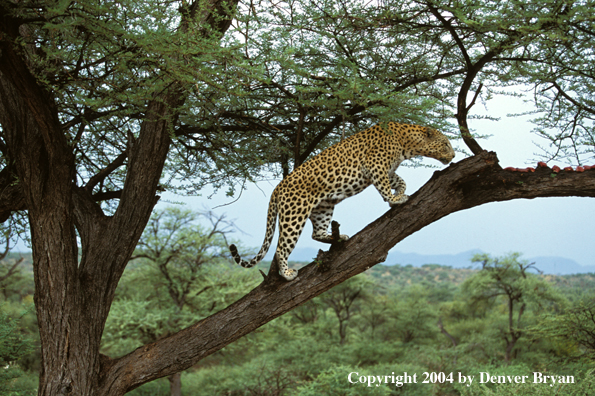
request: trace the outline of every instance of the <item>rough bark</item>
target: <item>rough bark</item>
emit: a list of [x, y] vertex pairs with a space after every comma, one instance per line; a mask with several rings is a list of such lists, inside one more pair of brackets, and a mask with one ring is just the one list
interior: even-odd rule
[[[99, 351], [101, 336], [118, 281], [147, 222], [155, 202], [155, 193], [169, 146], [169, 131], [167, 123], [167, 108], [161, 101], [150, 104], [147, 118], [131, 152], [129, 169], [119, 208], [114, 216], [107, 218], [86, 191], [73, 183], [74, 167], [73, 157], [54, 112], [47, 106], [51, 101], [48, 94], [39, 89], [23, 64], [17, 72], [20, 58], [5, 47], [0, 72], [0, 113], [10, 156], [14, 161], [29, 217], [31, 232], [35, 285], [35, 302], [40, 332], [42, 356], [39, 395], [95, 395], [102, 361]], [[78, 230], [82, 244], [82, 256], [79, 263], [75, 226]], [[7, 75], [19, 77], [8, 80]]]

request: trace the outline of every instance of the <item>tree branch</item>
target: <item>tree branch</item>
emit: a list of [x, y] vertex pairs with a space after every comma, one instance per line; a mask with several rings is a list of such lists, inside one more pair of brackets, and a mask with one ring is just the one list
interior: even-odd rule
[[89, 179], [88, 183], [85, 187], [89, 193], [92, 193], [94, 187], [100, 182], [106, 178], [110, 174], [119, 167], [123, 165], [125, 160], [127, 157], [127, 150], [125, 150], [102, 170]]
[[237, 302], [192, 326], [169, 337], [144, 346], [121, 358], [107, 363], [102, 385], [104, 394], [119, 394], [137, 387], [144, 383], [190, 367], [200, 360], [259, 327], [349, 278], [362, 272], [385, 259], [389, 249], [409, 235], [449, 214], [489, 202], [504, 201], [519, 198], [529, 198], [553, 196], [584, 196], [595, 197], [595, 169], [580, 172], [566, 172], [555, 174], [548, 168], [539, 168], [534, 172], [514, 172], [500, 168], [496, 153], [483, 152], [450, 166], [443, 171], [435, 172], [432, 178], [404, 204], [389, 211], [346, 242], [343, 249], [324, 255], [325, 265], [310, 264], [300, 270], [299, 275], [294, 281], [288, 282], [271, 276]]
[[595, 115], [595, 109], [594, 109], [583, 104], [574, 99], [569, 95], [554, 81], [552, 84], [557, 90], [561, 96], [562, 96], [571, 103], [578, 108], [587, 112], [593, 115]]
[[20, 259], [16, 261], [13, 265], [9, 267], [7, 272], [5, 275], [1, 276], [0, 277], [0, 282], [2, 282], [11, 276], [16, 272], [16, 270], [20, 263], [24, 261], [24, 259], [22, 256]]
[[440, 22], [449, 32], [456, 44], [459, 48], [464, 59], [467, 69], [471, 69], [473, 65], [465, 47], [464, 43], [462, 41], [454, 28], [451, 23], [444, 18], [436, 8], [428, 4], [428, 7], [430, 11]]
[[457, 345], [457, 341], [455, 337], [453, 336], [444, 328], [441, 318], [439, 318], [437, 325], [441, 333], [445, 335], [451, 341], [453, 345], [453, 347], [456, 347]]
[[[344, 115], [337, 115], [319, 134], [315, 137], [305, 149], [302, 153], [300, 159], [300, 163], [303, 163], [307, 158], [318, 146], [332, 131], [335, 127], [341, 124], [344, 120]], [[360, 105], [356, 105], [350, 109], [347, 113], [348, 116], [354, 115], [365, 110], [366, 107]]]

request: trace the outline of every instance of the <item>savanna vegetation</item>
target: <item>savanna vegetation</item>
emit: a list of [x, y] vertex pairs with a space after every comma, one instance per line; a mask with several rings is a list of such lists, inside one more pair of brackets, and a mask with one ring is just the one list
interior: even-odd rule
[[[125, 0], [114, 2], [95, 0], [0, 0], [0, 219], [7, 252], [18, 238], [30, 238], [35, 303], [1, 318], [8, 360], [15, 358], [33, 342], [40, 342], [38, 395], [120, 396], [163, 376], [178, 384], [177, 373], [230, 352], [226, 347], [282, 315], [315, 300], [340, 323], [334, 327], [340, 347], [352, 346], [360, 296], [356, 294], [351, 302], [321, 295], [382, 261], [389, 249], [407, 236], [449, 214], [489, 202], [550, 196], [595, 196], [595, 170], [585, 166], [593, 160], [594, 17], [592, 0], [546, 0], [535, 2], [512, 0], [314, 0], [278, 1], [260, 0]], [[141, 241], [162, 190], [193, 195], [208, 185], [237, 195], [244, 184], [272, 174], [282, 177], [327, 146], [371, 124], [389, 121], [423, 124], [436, 127], [461, 144], [456, 162], [434, 176], [405, 204], [393, 209], [323, 257], [302, 269], [296, 282], [284, 282], [273, 270], [254, 289], [238, 283], [233, 293], [224, 278], [206, 284], [189, 260], [184, 260], [191, 282], [171, 286], [180, 277], [152, 249], [150, 240]], [[482, 150], [483, 131], [473, 129], [474, 105], [501, 93], [516, 95], [523, 91], [533, 110], [534, 131], [519, 130], [515, 133], [538, 133], [546, 141], [537, 156], [527, 152], [526, 159], [546, 161], [537, 169], [507, 169], [499, 165], [498, 154]], [[483, 295], [470, 286], [463, 302], [475, 305], [463, 314], [473, 316], [508, 297], [508, 319], [500, 330], [503, 358], [510, 365], [528, 338], [521, 328], [531, 317], [532, 304], [542, 303], [553, 309], [559, 305], [547, 293], [531, 299], [501, 292], [502, 285], [488, 278], [477, 280], [494, 294]], [[123, 312], [124, 304], [162, 309], [160, 331], [146, 328], [141, 347], [121, 356], [115, 344], [106, 350], [113, 320], [110, 311]], [[164, 279], [164, 294], [144, 294], [142, 282], [134, 282], [139, 291], [125, 291], [126, 281], [136, 268], [134, 255]], [[445, 315], [441, 322], [449, 343], [463, 345], [466, 337], [455, 332], [455, 325]], [[34, 309], [36, 318], [23, 328], [37, 327], [38, 341], [31, 335], [15, 336], [14, 329], [31, 319]], [[16, 287], [8, 299], [30, 301], [29, 286]], [[397, 327], [395, 342], [415, 342], [416, 335]], [[584, 310], [557, 324], [567, 326], [582, 321]], [[484, 274], [499, 274], [499, 266], [487, 259]], [[5, 275], [18, 276], [21, 267], [8, 262]], [[334, 378], [332, 372], [311, 372], [308, 378]], [[546, 162], [554, 159], [570, 167], [563, 172]], [[222, 309], [234, 292], [244, 296]], [[370, 325], [379, 338], [387, 328]], [[304, 378], [298, 367], [291, 379]], [[420, 340], [429, 340], [430, 325]]]
[[[595, 274], [559, 276], [542, 274], [516, 252], [502, 257], [476, 255], [467, 269], [456, 269], [435, 264], [413, 267], [409, 265], [378, 265], [326, 292], [208, 357], [186, 371], [146, 384], [130, 393], [136, 395], [450, 395], [520, 395], [589, 394], [595, 391]], [[226, 220], [177, 208], [167, 208], [153, 216], [120, 283], [102, 340], [102, 353], [120, 357], [145, 344], [162, 339], [231, 304], [261, 282], [259, 271], [242, 269], [221, 255], [226, 246], [225, 237], [231, 226]], [[10, 256], [2, 261], [2, 313], [0, 326], [0, 363], [9, 367], [2, 372], [3, 386], [0, 391], [7, 395], [32, 395], [36, 393], [40, 354], [35, 313], [31, 306], [33, 286], [30, 256], [14, 267], [18, 257]], [[358, 382], [361, 376], [402, 375], [416, 376], [417, 383], [371, 385]], [[481, 371], [496, 376], [529, 376], [526, 384], [479, 384]], [[534, 371], [550, 376], [573, 376], [575, 383], [533, 384]], [[459, 374], [474, 377], [472, 386], [459, 382]], [[437, 373], [435, 378], [422, 373]]]

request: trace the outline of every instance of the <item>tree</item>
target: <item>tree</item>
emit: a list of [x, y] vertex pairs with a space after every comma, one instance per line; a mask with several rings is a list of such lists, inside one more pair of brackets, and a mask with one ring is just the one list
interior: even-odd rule
[[[433, 1], [389, 1], [366, 5], [356, 1], [307, 1], [283, 3], [221, 1], [166, 2], [30, 1], [0, 0], [0, 220], [9, 222], [26, 211], [31, 238], [42, 355], [39, 395], [120, 395], [151, 380], [179, 372], [249, 332], [383, 260], [388, 250], [408, 235], [453, 212], [496, 201], [553, 196], [595, 196], [595, 170], [559, 173], [544, 166], [533, 172], [516, 172], [500, 168], [496, 154], [483, 152], [468, 122], [474, 103], [507, 86], [520, 83], [532, 84], [539, 103], [553, 103], [560, 118], [550, 127], [561, 129], [572, 113], [588, 114], [590, 57], [571, 54], [593, 46], [591, 1], [550, 0], [538, 3], [476, 0], [444, 4]], [[389, 120], [430, 124], [463, 139], [473, 155], [438, 173], [405, 204], [391, 210], [323, 259], [324, 265], [306, 265], [295, 282], [282, 282], [274, 273], [239, 301], [183, 330], [118, 358], [100, 355], [100, 342], [115, 290], [162, 190], [194, 192], [206, 184], [232, 188], [268, 169], [283, 174], [337, 139], [369, 124]], [[571, 139], [571, 147], [592, 156], [589, 117], [581, 119], [580, 139]], [[548, 97], [557, 83], [560, 95]]]
[[530, 329], [530, 336], [535, 338], [548, 337], [554, 338], [570, 344], [575, 348], [578, 356], [585, 356], [592, 360], [595, 355], [595, 305], [591, 298], [587, 301], [580, 300], [571, 307], [568, 307], [562, 314], [545, 316], [539, 325]]
[[[143, 4], [134, 9], [131, 4], [94, 2], [76, 3], [16, 3], [4, 0], [0, 5], [1, 22], [0, 103], [5, 192], [9, 202], [3, 220], [14, 210], [27, 209], [31, 233], [36, 292], [35, 301], [40, 327], [42, 358], [39, 394], [115, 394], [124, 392], [131, 385], [121, 386], [98, 379], [115, 367], [99, 354], [100, 339], [118, 281], [148, 220], [157, 198], [156, 194], [170, 146], [172, 126], [176, 124], [187, 88], [176, 74], [177, 68], [192, 67], [193, 52], [206, 50], [208, 42], [217, 40], [229, 25], [230, 3], [214, 2], [199, 8], [198, 3], [183, 4], [179, 11], [163, 18], [171, 4]], [[165, 60], [149, 49], [158, 43], [172, 51]], [[119, 198], [118, 205], [101, 207], [97, 202]], [[182, 42], [186, 51], [179, 52]]]
[[374, 342], [375, 336], [375, 330], [386, 322], [389, 303], [387, 296], [383, 296], [373, 295], [373, 298], [368, 297], [365, 301], [360, 313], [360, 315], [364, 322], [363, 331], [368, 327], [370, 328], [370, 340]]
[[[215, 217], [211, 212], [197, 213], [175, 207], [168, 207], [157, 211], [151, 217], [132, 258], [134, 267], [123, 276], [107, 321], [102, 343], [103, 347], [114, 354], [124, 354], [143, 344], [154, 342], [176, 332], [234, 301], [249, 283], [246, 278], [229, 278], [224, 268], [229, 265], [223, 252], [227, 252], [226, 235], [234, 226], [221, 217]], [[181, 373], [174, 373], [168, 377], [172, 396], [181, 396]], [[197, 223], [200, 217], [211, 223], [209, 228]]]
[[472, 263], [481, 263], [482, 269], [477, 274], [465, 281], [462, 287], [463, 293], [468, 296], [470, 305], [487, 302], [494, 302], [502, 297], [506, 306], [507, 322], [506, 329], [501, 333], [505, 343], [504, 360], [509, 363], [514, 356], [514, 349], [519, 339], [526, 334], [523, 318], [529, 304], [543, 306], [561, 301], [560, 297], [553, 291], [548, 283], [527, 271], [534, 265], [524, 261], [519, 261], [520, 253], [514, 253], [501, 258], [493, 258], [486, 254], [476, 255], [471, 259]]
[[[168, 303], [173, 305], [177, 311], [182, 312], [185, 308], [189, 308], [197, 314], [213, 311], [218, 304], [222, 305], [227, 302], [219, 298], [215, 299], [211, 296], [206, 300], [210, 302], [204, 307], [201, 295], [213, 288], [221, 288], [230, 286], [224, 281], [218, 282], [214, 280], [204, 281], [203, 277], [208, 275], [208, 266], [219, 263], [227, 257], [228, 244], [225, 236], [233, 229], [233, 225], [221, 217], [216, 217], [210, 212], [200, 214], [194, 212], [173, 207], [162, 210], [158, 210], [152, 215], [148, 225], [140, 239], [136, 250], [131, 259], [143, 259], [157, 273], [159, 280], [155, 285], [167, 291]], [[197, 223], [200, 216], [210, 222], [211, 226], [207, 228]], [[198, 283], [206, 283], [204, 287], [198, 290], [195, 289]]]
[[435, 338], [438, 329], [436, 327], [437, 316], [435, 308], [429, 304], [429, 298], [427, 290], [418, 285], [408, 287], [397, 295], [391, 307], [390, 316], [394, 319], [393, 330], [400, 340], [404, 343], [408, 343], [425, 339]]
[[321, 298], [322, 302], [331, 308], [337, 319], [339, 327], [338, 332], [341, 345], [345, 344], [349, 322], [357, 311], [357, 307], [356, 302], [361, 299], [365, 298], [365, 291], [372, 283], [363, 278], [356, 278], [349, 280], [326, 292]]

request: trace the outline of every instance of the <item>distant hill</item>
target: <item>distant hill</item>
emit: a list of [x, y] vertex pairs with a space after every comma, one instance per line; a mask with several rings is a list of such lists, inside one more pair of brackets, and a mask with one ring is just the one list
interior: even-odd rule
[[478, 266], [471, 263], [471, 258], [476, 254], [484, 253], [480, 250], [476, 249], [452, 255], [447, 254], [437, 255], [426, 255], [415, 253], [390, 252], [384, 263], [386, 265], [393, 265], [397, 264], [404, 265], [411, 265], [417, 267], [419, 267], [425, 264], [437, 264], [446, 266], [450, 266], [454, 268], [477, 268]]
[[[391, 251], [383, 264], [388, 266], [399, 264], [403, 266], [410, 265], [416, 267], [420, 267], [426, 264], [437, 264], [454, 268], [478, 268], [478, 265], [473, 265], [470, 261], [474, 254], [485, 253], [480, 250], [476, 249], [456, 254], [426, 255], [415, 253], [404, 253], [396, 251]], [[575, 261], [567, 258], [551, 256], [529, 257], [522, 256], [521, 258], [530, 262], [536, 262], [535, 267], [545, 274], [561, 275], [565, 275], [587, 273], [595, 273], [595, 265], [587, 266], [582, 266]], [[312, 248], [297, 248], [292, 253], [290, 257], [290, 261], [301, 262], [312, 262], [317, 255], [318, 249]], [[273, 255], [271, 250], [266, 259], [271, 260]]]
[[[436, 264], [444, 266], [449, 266], [453, 268], [472, 268], [476, 269], [480, 267], [470, 261], [474, 254], [485, 253], [479, 249], [475, 249], [456, 254], [426, 255], [415, 253], [405, 253], [393, 251], [388, 254], [387, 258], [383, 264], [386, 266], [392, 266], [398, 264], [402, 266], [411, 265], [415, 267], [420, 267], [427, 264]], [[535, 267], [545, 274], [556, 275], [569, 275], [576, 274], [595, 273], [595, 265], [583, 266], [571, 259], [553, 256], [526, 257], [522, 256], [521, 258], [530, 262], [536, 262]], [[317, 255], [319, 249], [313, 248], [297, 248], [292, 253], [290, 257], [290, 261], [297, 262], [312, 262]], [[23, 253], [15, 252], [9, 254], [8, 259], [17, 259], [22, 256], [26, 259], [22, 265], [27, 271], [32, 271], [31, 258], [31, 252], [25, 252]], [[274, 250], [272, 247], [264, 260], [272, 260]]]
[[[437, 264], [450, 266], [454, 268], [478, 268], [478, 264], [472, 264], [470, 260], [475, 254], [484, 253], [480, 250], [472, 250], [452, 255], [425, 255], [413, 253], [390, 252], [384, 265], [391, 265], [398, 264], [405, 265], [410, 264], [414, 266], [421, 266], [425, 264]], [[522, 256], [521, 259], [525, 260], [531, 263], [535, 262], [535, 267], [545, 274], [566, 275], [584, 273], [595, 273], [595, 265], [589, 266], [582, 266], [575, 261], [567, 258], [551, 256], [529, 257]]]
[[568, 275], [573, 274], [595, 273], [595, 265], [583, 266], [573, 260], [561, 257], [547, 256], [542, 257], [533, 257], [528, 259], [529, 262], [535, 262], [537, 267], [546, 274]]

